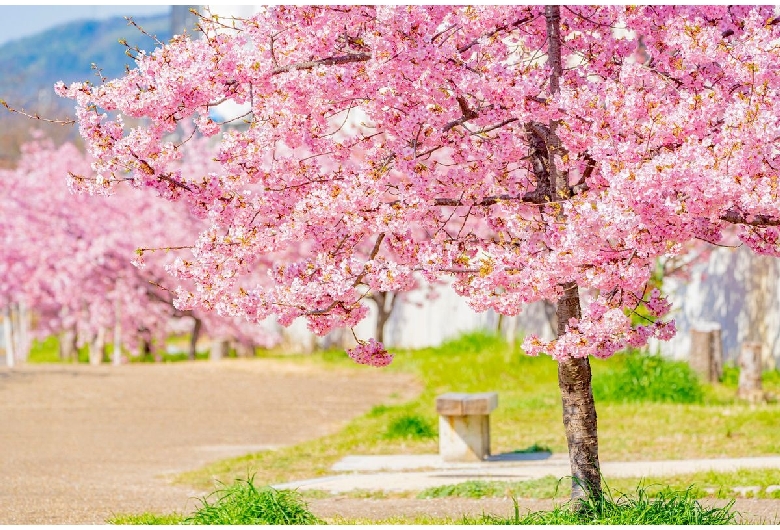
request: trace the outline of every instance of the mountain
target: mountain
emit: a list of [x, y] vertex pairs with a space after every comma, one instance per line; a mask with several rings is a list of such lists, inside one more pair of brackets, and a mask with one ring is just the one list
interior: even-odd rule
[[[117, 77], [123, 73], [126, 65], [134, 66], [133, 60], [125, 54], [126, 47], [119, 43], [119, 39], [125, 39], [130, 46], [150, 51], [157, 47], [154, 39], [142, 33], [121, 17], [102, 20], [86, 20], [67, 23], [32, 36], [9, 42], [0, 47], [0, 98], [7, 100], [12, 106], [62, 108], [52, 88], [54, 83], [62, 79], [66, 84], [77, 81], [97, 80], [95, 71], [91, 69], [92, 62], [101, 68], [104, 76], [110, 78]], [[171, 38], [171, 15], [159, 15], [151, 17], [140, 17], [133, 20], [147, 32], [164, 42]], [[66, 106], [72, 109], [72, 102], [68, 101]]]

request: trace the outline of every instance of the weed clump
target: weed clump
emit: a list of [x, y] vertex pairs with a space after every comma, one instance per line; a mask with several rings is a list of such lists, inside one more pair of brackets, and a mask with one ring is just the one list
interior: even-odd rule
[[703, 388], [697, 376], [685, 362], [667, 360], [659, 355], [651, 355], [635, 352], [624, 355], [622, 366], [616, 367], [593, 379], [593, 391], [595, 400], [605, 402], [652, 402], [675, 403], [701, 403], [703, 396]]
[[384, 436], [386, 438], [411, 438], [416, 439], [435, 438], [437, 435], [436, 429], [424, 418], [418, 415], [404, 415], [392, 420], [388, 426]]
[[202, 506], [190, 516], [184, 519], [183, 524], [210, 525], [229, 524], [227, 525], [255, 525], [259, 524], [276, 525], [306, 525], [322, 523], [309, 509], [297, 491], [287, 490], [276, 490], [270, 487], [256, 488], [251, 479], [247, 480], [238, 480], [231, 486], [217, 490], [208, 496], [201, 499]]
[[521, 516], [516, 499], [514, 517], [508, 518], [484, 514], [478, 521], [463, 521], [471, 524], [532, 525], [728, 525], [735, 524], [737, 513], [732, 511], [734, 500], [721, 508], [710, 508], [702, 506], [692, 495], [691, 491], [662, 491], [651, 497], [643, 487], [637, 487], [636, 496], [620, 495], [616, 500], [608, 489], [603, 495], [579, 500], [578, 509], [574, 509], [569, 502], [550, 511], [531, 512]]

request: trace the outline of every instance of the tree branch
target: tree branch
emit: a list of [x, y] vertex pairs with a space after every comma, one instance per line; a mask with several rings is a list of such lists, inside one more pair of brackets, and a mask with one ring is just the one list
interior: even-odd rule
[[732, 209], [727, 211], [724, 215], [720, 216], [720, 219], [731, 224], [739, 224], [759, 227], [780, 226], [780, 219], [775, 218], [767, 215], [746, 215], [737, 211]]
[[339, 65], [360, 62], [366, 62], [371, 58], [371, 54], [361, 53], [349, 54], [341, 56], [336, 56], [310, 61], [295, 63], [281, 67], [276, 68], [272, 70], [271, 75], [276, 75], [287, 72], [302, 70], [309, 70], [321, 66], [326, 66]]

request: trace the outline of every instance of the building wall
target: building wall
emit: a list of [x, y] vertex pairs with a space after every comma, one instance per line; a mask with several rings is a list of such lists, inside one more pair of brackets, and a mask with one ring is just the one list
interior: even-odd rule
[[678, 331], [673, 339], [665, 343], [656, 342], [651, 346], [653, 350], [657, 348], [665, 355], [676, 358], [687, 358], [690, 346], [690, 329], [700, 323], [713, 322], [721, 325], [725, 360], [735, 360], [742, 343], [746, 341], [757, 341], [763, 344], [762, 356], [767, 367], [774, 367], [780, 359], [780, 286], [778, 282], [778, 260], [768, 256], [759, 256], [744, 247], [736, 249], [719, 248], [713, 252], [709, 261], [696, 267], [689, 281], [667, 280], [666, 289], [673, 303], [673, 313]]

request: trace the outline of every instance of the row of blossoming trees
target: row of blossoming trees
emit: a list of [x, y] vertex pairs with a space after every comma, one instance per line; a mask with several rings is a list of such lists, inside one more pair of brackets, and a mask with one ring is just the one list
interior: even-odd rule
[[[68, 174], [82, 175], [90, 173], [90, 159], [69, 143], [56, 148], [51, 142], [40, 139], [24, 146], [17, 167], [0, 171], [0, 236], [3, 246], [0, 268], [0, 307], [5, 308], [5, 340], [6, 360], [24, 359], [32, 338], [59, 334], [63, 358], [75, 355], [77, 346], [90, 345], [90, 361], [101, 362], [107, 343], [113, 342], [116, 353], [126, 349], [132, 354], [151, 353], [153, 348], [164, 348], [166, 337], [172, 332], [188, 332], [192, 336], [188, 354], [194, 357], [196, 341], [202, 332], [218, 342], [229, 341], [242, 346], [267, 345], [275, 340], [274, 334], [238, 318], [201, 310], [179, 310], [173, 304], [175, 287], [180, 284], [164, 270], [178, 249], [169, 249], [177, 241], [186, 244], [208, 226], [181, 206], [129, 188], [111, 198], [73, 195], [65, 184]], [[138, 257], [135, 250], [142, 247], [161, 249]], [[192, 159], [203, 168], [204, 151]], [[133, 265], [134, 259], [147, 262], [140, 268]], [[205, 143], [192, 142], [202, 151]], [[183, 164], [185, 172], [193, 169]]]
[[[275, 314], [284, 325], [303, 315], [318, 334], [364, 319], [370, 293], [410, 290], [419, 276], [429, 281], [448, 279], [473, 308], [514, 315], [528, 302], [545, 299], [556, 304], [558, 337], [548, 343], [529, 335], [524, 344], [528, 354], [548, 354], [557, 359], [575, 496], [600, 491], [596, 414], [590, 386], [589, 356], [608, 357], [623, 347], [644, 345], [650, 337], [669, 338], [674, 324], [653, 318], [667, 311], [666, 302], [646, 286], [656, 257], [674, 255], [690, 241], [720, 242], [725, 229], [734, 225], [743, 243], [759, 253], [778, 254], [780, 138], [780, 25], [771, 8], [741, 6], [557, 7], [352, 6], [348, 7], [275, 7], [245, 21], [203, 16], [199, 38], [180, 37], [137, 59], [137, 66], [121, 78], [99, 84], [60, 85], [57, 92], [76, 101], [80, 130], [99, 176], [78, 181], [84, 189], [105, 194], [123, 180], [208, 218], [209, 227], [193, 242], [193, 257], [178, 260], [171, 271], [195, 287], [178, 291], [178, 308], [208, 308], [258, 321]], [[183, 147], [170, 136], [181, 123], [193, 123], [206, 136], [221, 134], [217, 169], [192, 175], [177, 168]], [[213, 108], [227, 99], [247, 106], [246, 129], [225, 131], [209, 117]], [[380, 343], [370, 339], [349, 352], [357, 361], [382, 366], [392, 359]], [[642, 302], [650, 309], [641, 325], [631, 326], [630, 316]], [[341, 125], [357, 116], [361, 126], [345, 135]], [[127, 127], [121, 117], [145, 118], [141, 126]], [[152, 211], [137, 214], [151, 224], [157, 215]], [[271, 283], [251, 281], [260, 270]], [[644, 45], [641, 60], [636, 58], [640, 37]], [[585, 301], [580, 295], [585, 289], [596, 294]]]

